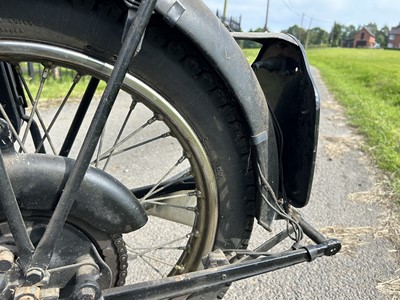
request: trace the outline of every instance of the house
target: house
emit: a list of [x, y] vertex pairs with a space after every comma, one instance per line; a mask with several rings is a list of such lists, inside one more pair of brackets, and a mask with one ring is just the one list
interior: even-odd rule
[[389, 38], [387, 47], [390, 48], [395, 48], [399, 49], [400, 47], [400, 25], [396, 27], [392, 27], [390, 31], [389, 32]]
[[362, 27], [357, 33], [355, 36], [353, 46], [355, 48], [361, 48], [359, 47], [366, 48], [371, 48], [375, 47], [376, 42], [375, 41], [375, 37], [373, 33], [366, 27]]

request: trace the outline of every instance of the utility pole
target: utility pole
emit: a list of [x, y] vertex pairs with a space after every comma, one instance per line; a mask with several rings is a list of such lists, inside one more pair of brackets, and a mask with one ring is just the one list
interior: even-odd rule
[[302, 31], [304, 18], [305, 14], [303, 12], [302, 14], [301, 21], [299, 30], [298, 34], [298, 38], [300, 42], [301, 41]]
[[267, 0], [266, 16], [264, 28], [264, 32], [266, 32], [268, 27], [267, 28], [268, 22], [269, 8], [270, 0]]
[[309, 37], [311, 26], [313, 19], [311, 16], [308, 29], [305, 43], [305, 49], [307, 49], [308, 45]]
[[224, 23], [226, 19], [226, 15], [228, 0], [224, 0], [224, 3], [223, 16], [222, 16]]

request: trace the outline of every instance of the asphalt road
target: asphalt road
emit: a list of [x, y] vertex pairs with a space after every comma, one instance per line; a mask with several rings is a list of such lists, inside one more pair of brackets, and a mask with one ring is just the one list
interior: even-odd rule
[[[293, 267], [234, 283], [226, 295], [226, 299], [386, 299], [392, 299], [392, 296], [380, 292], [377, 288], [378, 284], [400, 276], [394, 272], [400, 268], [399, 262], [393, 253], [396, 247], [391, 243], [387, 227], [387, 218], [391, 214], [385, 203], [385, 194], [381, 191], [379, 183], [382, 179], [377, 170], [372, 166], [368, 157], [361, 149], [363, 142], [354, 129], [348, 126], [342, 109], [327, 91], [317, 71], [312, 70], [321, 95], [321, 110], [320, 135], [315, 176], [310, 204], [302, 211], [309, 221], [328, 235], [342, 240], [344, 247], [341, 253], [333, 257], [319, 259], [311, 263], [306, 263]], [[123, 156], [112, 161], [116, 164], [110, 164], [110, 169], [122, 181], [135, 185], [151, 184], [153, 179], [143, 179], [138, 172], [140, 163], [148, 174], [159, 171], [157, 161], [146, 158], [150, 152], [161, 153], [163, 159], [170, 161], [170, 167], [183, 154], [173, 150], [173, 142], [164, 143], [141, 148], [132, 161], [125, 160]], [[149, 240], [158, 241], [160, 235], [167, 235], [166, 224], [156, 223], [151, 231], [141, 235], [136, 233], [126, 238], [134, 245], [138, 245]], [[151, 270], [143, 261], [135, 260], [131, 257], [131, 274], [144, 279]], [[269, 234], [256, 225], [249, 247], [255, 247], [267, 239]], [[118, 102], [125, 103], [121, 111], [116, 110], [117, 119], [123, 120], [131, 99], [124, 94]], [[65, 118], [62, 122], [68, 123], [77, 107], [76, 103], [65, 106]], [[134, 117], [141, 125], [153, 116], [139, 109]], [[51, 107], [42, 113], [45, 119], [54, 115], [56, 109]], [[116, 136], [119, 129], [110, 124], [111, 136]], [[57, 136], [65, 136], [65, 129], [61, 128], [59, 132], [52, 132]], [[180, 236], [186, 233], [173, 228], [171, 232]], [[112, 145], [110, 141], [105, 141], [104, 150]], [[166, 152], [165, 147], [172, 147]], [[60, 144], [55, 137], [54, 142]]]
[[[328, 234], [328, 236], [340, 239], [344, 245], [342, 252], [333, 257], [325, 257], [318, 260], [235, 283], [228, 292], [226, 299], [310, 299], [393, 299], [392, 295], [384, 294], [377, 288], [378, 284], [399, 277], [399, 260], [394, 256], [395, 247], [389, 240], [391, 234], [386, 231], [391, 211], [387, 208], [385, 194], [381, 189], [379, 184], [383, 178], [371, 163], [369, 158], [361, 149], [363, 142], [361, 137], [347, 123], [343, 110], [328, 92], [317, 70], [312, 69], [321, 97], [321, 109], [320, 134], [314, 183], [310, 203], [302, 212], [311, 223]], [[251, 241], [254, 246], [263, 241], [264, 232], [256, 227]]]

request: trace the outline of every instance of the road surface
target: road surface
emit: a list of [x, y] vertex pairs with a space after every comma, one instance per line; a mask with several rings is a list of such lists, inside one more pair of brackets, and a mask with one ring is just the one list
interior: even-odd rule
[[[321, 97], [321, 112], [319, 144], [313, 189], [309, 205], [301, 211], [311, 223], [332, 237], [342, 240], [344, 247], [341, 253], [333, 257], [325, 257], [310, 263], [300, 265], [236, 283], [228, 292], [226, 299], [277, 299], [287, 300], [302, 299], [306, 300], [323, 299], [350, 299], [354, 300], [377, 299], [393, 299], [393, 296], [381, 292], [378, 288], [379, 284], [400, 277], [400, 264], [395, 255], [395, 245], [389, 241], [396, 237], [392, 237], [393, 215], [386, 193], [381, 186], [382, 176], [371, 163], [370, 159], [362, 150], [363, 140], [354, 129], [348, 126], [343, 110], [329, 93], [317, 70], [312, 69]], [[263, 240], [263, 231], [256, 228], [251, 241], [254, 246]], [[384, 284], [383, 289], [387, 292], [389, 287]]]
[[[286, 299], [354, 299], [362, 300], [369, 299], [392, 299], [392, 296], [381, 292], [378, 288], [379, 284], [399, 277], [400, 264], [395, 255], [395, 245], [389, 240], [393, 239], [392, 229], [393, 211], [388, 203], [387, 194], [380, 184], [382, 176], [372, 165], [367, 155], [361, 150], [364, 140], [348, 125], [342, 109], [327, 91], [317, 71], [312, 70], [321, 95], [321, 109], [320, 136], [314, 184], [309, 206], [302, 210], [307, 219], [329, 236], [342, 240], [344, 247], [341, 253], [333, 257], [320, 259], [311, 263], [307, 263], [235, 283], [227, 293], [226, 299]], [[152, 180], [141, 182], [135, 163], [122, 160], [122, 167], [109, 167], [119, 174], [119, 180], [139, 180], [136, 185], [151, 184]], [[258, 226], [256, 226], [249, 246], [254, 247], [266, 240], [268, 234]], [[134, 270], [131, 274], [145, 277], [148, 272], [147, 268], [141, 269], [145, 264], [141, 261], [133, 259], [131, 251], [131, 266]], [[78, 104], [73, 103], [65, 107], [67, 118], [62, 122], [69, 122]], [[142, 148], [138, 156], [143, 164], [148, 150], [157, 151], [163, 147]], [[181, 156], [182, 152], [175, 154], [172, 150], [167, 152], [170, 157], [161, 157], [169, 160], [171, 165]], [[148, 173], [158, 169], [157, 161], [144, 162]], [[151, 118], [152, 114], [139, 113], [135, 117], [141, 124]], [[142, 243], [137, 233], [127, 239], [135, 246]], [[164, 224], [156, 224], [153, 231], [158, 234], [167, 232]], [[55, 114], [55, 108], [49, 107], [43, 114], [46, 119]], [[157, 242], [157, 234], [152, 238], [150, 231], [143, 241], [153, 239]], [[121, 99], [129, 104], [130, 98], [122, 93]], [[127, 111], [121, 110], [118, 119], [123, 120]], [[63, 137], [66, 132], [60, 131], [54, 135]], [[114, 129], [113, 137], [117, 135], [119, 126]], [[388, 287], [384, 285], [384, 290], [388, 291]], [[108, 124], [112, 128], [114, 124]], [[110, 147], [111, 143], [104, 148]]]

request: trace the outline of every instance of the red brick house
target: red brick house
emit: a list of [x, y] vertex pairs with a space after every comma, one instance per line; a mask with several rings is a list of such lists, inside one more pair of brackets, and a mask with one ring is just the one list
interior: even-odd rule
[[355, 36], [353, 46], [355, 48], [374, 48], [376, 43], [374, 34], [366, 27], [362, 27], [360, 31], [359, 30]]
[[400, 25], [397, 27], [392, 27], [390, 31], [389, 32], [389, 38], [387, 47], [390, 48], [400, 48]]

